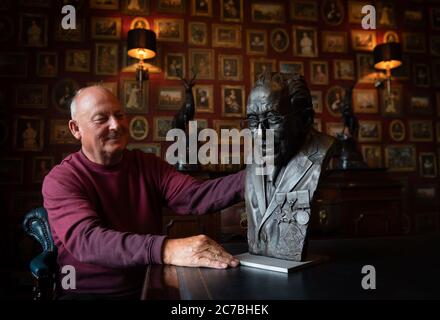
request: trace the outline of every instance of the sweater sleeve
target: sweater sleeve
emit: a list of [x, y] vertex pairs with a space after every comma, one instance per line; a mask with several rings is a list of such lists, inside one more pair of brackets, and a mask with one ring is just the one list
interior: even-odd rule
[[149, 264], [162, 263], [161, 253], [164, 236], [147, 235], [124, 232], [120, 232], [104, 227], [94, 205], [88, 197], [84, 186], [80, 185], [75, 177], [70, 174], [63, 174], [55, 169], [44, 179], [43, 188], [44, 205], [48, 213], [51, 230], [70, 254], [77, 260], [81, 262], [114, 268], [123, 268]]

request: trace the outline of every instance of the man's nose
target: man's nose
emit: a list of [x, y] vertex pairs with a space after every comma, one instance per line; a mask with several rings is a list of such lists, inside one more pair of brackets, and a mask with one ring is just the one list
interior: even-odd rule
[[120, 125], [120, 120], [115, 117], [116, 116], [111, 116], [109, 122], [110, 120], [110, 130], [118, 130], [120, 128], [121, 124]]

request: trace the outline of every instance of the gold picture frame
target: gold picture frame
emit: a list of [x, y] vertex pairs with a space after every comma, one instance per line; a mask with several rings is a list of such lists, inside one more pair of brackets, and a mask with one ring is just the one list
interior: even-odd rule
[[205, 84], [201, 84], [199, 85], [195, 85], [193, 88], [193, 96], [194, 96], [196, 112], [199, 113], [214, 113], [214, 86], [212, 85]]
[[184, 19], [173, 19], [159, 18], [154, 20], [154, 30], [156, 34], [158, 41], [171, 42], [184, 42]]
[[212, 17], [212, 0], [191, 0], [191, 16], [208, 17]]
[[250, 73], [251, 81], [251, 85], [254, 86], [255, 82], [261, 74], [268, 72], [270, 73], [272, 72], [276, 72], [276, 59], [258, 58], [250, 59], [250, 60], [250, 67], [251, 71]]
[[214, 49], [189, 49], [189, 69], [197, 73], [197, 79], [213, 80], [215, 79], [214, 56]]
[[121, 37], [121, 18], [113, 17], [92, 17], [91, 22], [91, 35], [92, 39], [107, 40], [119, 40]]
[[243, 20], [243, 0], [220, 0], [220, 18], [222, 21], [229, 22], [242, 22]]
[[293, 52], [294, 56], [305, 57], [318, 57], [318, 52], [317, 29], [313, 27], [297, 26], [292, 27], [293, 37]]
[[169, 116], [159, 116], [153, 118], [154, 125], [153, 128], [153, 140], [156, 141], [166, 141], [166, 135], [168, 131], [172, 128], [172, 125], [173, 117]]
[[245, 111], [246, 107], [245, 102], [245, 87], [242, 85], [222, 85], [221, 88], [222, 113], [222, 117], [234, 117], [243, 119], [245, 116]]
[[218, 63], [219, 67], [218, 74], [219, 80], [242, 81], [243, 77], [243, 56], [239, 55], [230, 55], [218, 54]]
[[387, 167], [389, 171], [396, 172], [410, 172], [416, 170], [416, 149], [414, 145], [410, 144], [404, 145], [401, 144], [397, 145], [388, 145], [384, 148], [385, 158], [385, 167]]
[[361, 142], [381, 142], [382, 138], [382, 122], [379, 120], [360, 120], [359, 122], [358, 141]]
[[242, 29], [241, 25], [212, 24], [212, 47], [233, 48], [242, 48], [242, 39], [241, 35], [242, 33]]
[[247, 54], [250, 55], [267, 55], [268, 42], [267, 39], [267, 34], [266, 30], [250, 29], [246, 30], [246, 44]]

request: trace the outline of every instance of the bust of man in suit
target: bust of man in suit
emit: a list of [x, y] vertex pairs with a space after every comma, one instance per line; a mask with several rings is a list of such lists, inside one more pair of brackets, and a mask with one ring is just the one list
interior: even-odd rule
[[[306, 235], [311, 213], [310, 208], [314, 193], [330, 159], [330, 150], [334, 142], [334, 138], [316, 131], [313, 127], [314, 113], [310, 91], [301, 75], [273, 74], [266, 73], [258, 79], [248, 98], [247, 109], [248, 126], [255, 141], [258, 136], [262, 141], [263, 155], [272, 157], [273, 170], [269, 173], [257, 174], [259, 164], [255, 163], [247, 166], [245, 199], [248, 216], [248, 241], [250, 253], [295, 261], [303, 261], [305, 254]], [[264, 129], [271, 129], [274, 137], [273, 150], [266, 150]]]

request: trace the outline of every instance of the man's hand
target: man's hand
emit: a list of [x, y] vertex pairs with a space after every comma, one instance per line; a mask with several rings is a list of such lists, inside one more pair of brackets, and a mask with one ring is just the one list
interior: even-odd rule
[[191, 237], [178, 239], [166, 239], [163, 246], [163, 263], [179, 266], [196, 267], [207, 267], [221, 269], [238, 266], [239, 262], [238, 260], [228, 253], [217, 243], [206, 235], [199, 235]]

